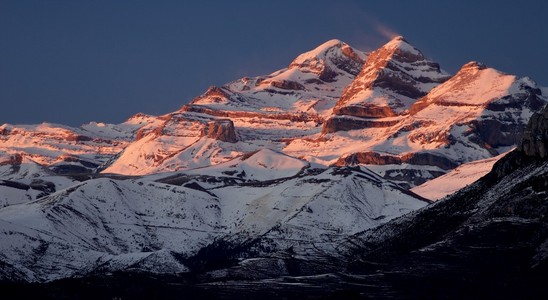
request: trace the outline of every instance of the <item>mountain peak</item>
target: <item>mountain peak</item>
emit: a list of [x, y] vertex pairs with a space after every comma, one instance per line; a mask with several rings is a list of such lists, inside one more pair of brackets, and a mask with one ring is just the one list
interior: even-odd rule
[[402, 36], [397, 36], [384, 45], [377, 51], [381, 51], [385, 53], [385, 55], [391, 56], [395, 54], [400, 54], [398, 55], [404, 57], [408, 56], [408, 59], [413, 60], [421, 60], [425, 58], [422, 52], [412, 45]]
[[414, 48], [403, 36], [397, 36], [393, 38], [382, 47], [390, 46], [393, 46], [408, 45], [413, 47]]
[[321, 44], [312, 50], [301, 54], [290, 64], [292, 65], [297, 64], [301, 64], [307, 60], [314, 59], [320, 59], [325, 57], [330, 49], [335, 48], [341, 48], [347, 44], [337, 39], [331, 39]]
[[464, 70], [482, 70], [487, 68], [488, 67], [484, 64], [480, 62], [476, 61], [470, 61], [461, 67], [461, 71]]
[[425, 58], [421, 51], [407, 42], [403, 37], [398, 36], [370, 54], [362, 70], [352, 83], [344, 91], [334, 110], [336, 115], [347, 115], [359, 117], [383, 117], [392, 116], [404, 113], [416, 100], [425, 95], [434, 87], [450, 78], [448, 74], [441, 70], [438, 64]]
[[318, 50], [316, 51], [324, 51], [324, 49], [327, 49], [333, 47], [341, 47], [347, 44], [342, 41], [338, 39], [331, 39], [321, 44], [312, 51]]
[[341, 69], [353, 75], [357, 75], [366, 58], [366, 54], [349, 46], [349, 45], [337, 39], [333, 39], [323, 43], [314, 49], [304, 53], [295, 58], [289, 66], [289, 69], [297, 68], [304, 72], [323, 73], [327, 72], [328, 73], [336, 69]]
[[366, 57], [365, 53], [352, 48], [346, 43], [337, 39], [333, 39], [323, 43], [317, 47], [313, 49], [298, 56], [292, 61], [290, 66], [301, 65], [305, 64], [310, 61], [332, 59], [335, 57], [347, 56], [346, 57], [356, 61], [360, 61], [363, 63]]

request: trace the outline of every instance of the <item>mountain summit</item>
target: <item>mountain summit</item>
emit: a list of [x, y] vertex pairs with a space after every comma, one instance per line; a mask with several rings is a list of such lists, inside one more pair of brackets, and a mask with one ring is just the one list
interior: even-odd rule
[[333, 39], [324, 43], [313, 50], [300, 55], [289, 65], [288, 69], [298, 68], [302, 72], [311, 72], [319, 75], [320, 80], [328, 82], [335, 79], [330, 77], [337, 76], [337, 70], [346, 72], [355, 76], [359, 73], [367, 56], [362, 52], [356, 51], [351, 47], [345, 43], [337, 39]]
[[398, 115], [404, 113], [416, 100], [425, 95], [434, 87], [450, 78], [449, 74], [441, 70], [438, 64], [425, 58], [422, 52], [407, 42], [402, 36], [395, 38], [377, 50], [372, 52], [362, 70], [352, 83], [343, 92], [333, 112], [338, 115], [345, 115], [361, 117], [386, 117]]
[[202, 111], [221, 110], [226, 111], [255, 112], [277, 114], [282, 113], [305, 113], [313, 115], [322, 115], [329, 114], [343, 90], [355, 77], [360, 71], [367, 57], [366, 53], [353, 48], [341, 41], [335, 39], [325, 42], [314, 49], [298, 56], [285, 68], [268, 75], [250, 78], [245, 77], [217, 88], [208, 90], [205, 94], [193, 100], [190, 105], [185, 106], [183, 110]]

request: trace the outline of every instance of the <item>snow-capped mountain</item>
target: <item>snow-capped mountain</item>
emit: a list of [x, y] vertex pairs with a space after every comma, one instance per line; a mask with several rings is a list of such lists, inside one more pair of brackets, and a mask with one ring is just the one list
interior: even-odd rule
[[360, 71], [366, 57], [365, 53], [357, 50], [338, 40], [331, 40], [306, 53], [300, 55], [285, 69], [280, 70], [269, 75], [252, 78], [243, 78], [220, 87], [211, 87], [203, 94], [177, 112], [161, 117], [165, 121], [148, 135], [126, 148], [119, 158], [105, 172], [128, 174], [149, 174], [161, 171], [174, 171], [206, 166], [223, 162], [243, 154], [266, 148], [282, 150], [286, 140], [317, 133], [321, 130], [321, 124], [324, 116], [329, 115], [343, 90]]
[[58, 173], [97, 172], [131, 175], [140, 175], [187, 170], [219, 164], [261, 149], [271, 149], [324, 166], [365, 165], [388, 179], [398, 182], [402, 187], [411, 188], [446, 173], [460, 164], [496, 156], [507, 151], [514, 146], [528, 118], [548, 101], [541, 88], [529, 78], [517, 78], [475, 62], [467, 63], [454, 77], [448, 74], [402, 37], [397, 37], [369, 55], [338, 40], [331, 40], [297, 57], [285, 68], [269, 75], [241, 79], [219, 87], [212, 87], [176, 112], [156, 117], [139, 114], [118, 125], [91, 123], [78, 128], [47, 124], [24, 126], [3, 125], [0, 137], [0, 150], [10, 155], [20, 154]]
[[[308, 155], [310, 160], [332, 163], [339, 165], [363, 164], [387, 178], [399, 182], [404, 186], [410, 187], [421, 184], [445, 173], [463, 163], [496, 156], [507, 151], [515, 145], [529, 117], [545, 105], [548, 99], [534, 81], [528, 78], [518, 78], [474, 62], [467, 64], [452, 78], [434, 88], [430, 92], [410, 106], [409, 110], [401, 115], [390, 114], [382, 117], [335, 116], [325, 122], [322, 136], [314, 140], [302, 138], [294, 140], [284, 150], [295, 155]], [[300, 148], [308, 149], [300, 152]]]
[[[489, 172], [490, 167], [516, 146], [530, 117], [548, 103], [547, 89], [540, 87], [530, 78], [506, 74], [476, 62], [467, 63], [452, 77], [401, 36], [370, 53], [362, 52], [338, 40], [331, 40], [297, 57], [285, 68], [269, 75], [240, 79], [219, 87], [212, 87], [177, 111], [158, 116], [138, 114], [119, 124], [89, 123], [78, 128], [46, 123], [35, 125], [1, 125], [0, 133], [0, 280], [44, 281], [119, 271], [143, 271], [157, 274], [208, 271], [221, 252], [221, 263], [242, 261], [231, 269], [205, 274], [214, 278], [225, 278], [227, 273], [243, 276], [256, 265], [288, 276], [295, 265], [287, 264], [286, 257], [308, 257], [303, 268], [315, 271], [327, 259], [348, 259], [333, 252], [353, 235], [378, 226], [427, 205], [429, 201], [413, 192], [435, 200], [471, 183]], [[537, 138], [538, 127], [525, 130], [526, 142], [519, 147], [525, 152], [546, 154]]]
[[508, 153], [504, 153], [497, 156], [485, 159], [478, 160], [463, 164], [443, 175], [434, 179], [428, 181], [409, 190], [423, 197], [434, 201], [439, 200], [458, 191], [459, 190], [473, 183], [478, 179], [489, 173], [495, 163]]
[[241, 79], [221, 87], [213, 87], [179, 111], [161, 117], [162, 123], [127, 147], [104, 172], [133, 175], [190, 169], [224, 162], [246, 153], [268, 148], [326, 166], [364, 164], [389, 179], [397, 181], [404, 187], [413, 187], [443, 174], [463, 163], [492, 157], [507, 151], [516, 143], [518, 134], [530, 116], [547, 102], [547, 98], [535, 82], [528, 78], [518, 78], [474, 62], [467, 64], [453, 77], [441, 70], [438, 64], [425, 58], [421, 52], [402, 38], [397, 37], [368, 56], [337, 40], [330, 41], [307, 53], [300, 55], [286, 68], [267, 76]]
[[355, 77], [360, 71], [367, 57], [365, 53], [355, 49], [340, 40], [330, 40], [311, 51], [301, 54], [291, 62], [287, 68], [275, 72], [269, 75], [250, 78], [246, 77], [227, 84], [219, 88], [212, 87], [203, 95], [193, 100], [185, 109], [193, 111], [224, 111], [227, 116], [243, 116], [247, 113], [254, 112], [260, 114], [272, 115], [295, 114], [303, 114], [311, 117], [329, 115], [344, 89]]
[[385, 45], [370, 54], [362, 70], [352, 83], [346, 87], [336, 105], [335, 115], [344, 115], [368, 118], [376, 118], [389, 117], [402, 114], [421, 97], [426, 95], [431, 89], [450, 78], [450, 75], [441, 70], [438, 64], [425, 58], [421, 51], [408, 43], [402, 36], [395, 38]]
[[24, 203], [47, 195], [61, 189], [69, 187], [75, 183], [75, 180], [63, 176], [57, 175], [52, 171], [26, 157], [17, 154], [9, 157], [11, 158], [0, 163], [0, 207], [3, 207], [15, 204]]

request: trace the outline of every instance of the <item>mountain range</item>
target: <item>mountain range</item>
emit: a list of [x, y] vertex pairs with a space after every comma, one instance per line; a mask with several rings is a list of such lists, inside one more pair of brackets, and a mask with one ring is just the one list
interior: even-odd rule
[[[9, 284], [40, 283], [58, 290], [66, 280], [111, 280], [127, 282], [126, 276], [160, 277], [189, 289], [196, 283], [217, 297], [227, 287], [229, 298], [244, 290], [296, 297], [325, 286], [331, 294], [350, 291], [380, 296], [396, 295], [429, 296], [408, 290], [418, 282], [438, 294], [444, 286], [457, 291], [456, 278], [470, 276], [469, 288], [479, 288], [476, 283], [493, 284], [473, 274], [478, 270], [524, 289], [531, 278], [530, 297], [541, 289], [536, 280], [545, 273], [546, 223], [545, 217], [547, 120], [548, 89], [538, 85], [530, 78], [506, 74], [477, 62], [468, 62], [453, 76], [400, 36], [374, 51], [367, 53], [333, 39], [295, 58], [287, 67], [266, 76], [246, 77], [208, 90], [174, 112], [159, 116], [136, 114], [121, 124], [89, 123], [77, 128], [56, 124], [0, 125], [0, 281]], [[505, 271], [492, 273], [497, 263], [510, 261]], [[423, 283], [441, 275], [440, 286]], [[524, 276], [515, 281], [509, 277], [512, 271]], [[285, 294], [292, 282], [297, 294]]]

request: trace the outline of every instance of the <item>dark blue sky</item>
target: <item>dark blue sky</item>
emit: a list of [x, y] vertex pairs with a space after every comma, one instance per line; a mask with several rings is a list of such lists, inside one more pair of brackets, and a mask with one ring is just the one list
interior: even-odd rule
[[45, 121], [79, 126], [90, 121], [121, 122], [136, 113], [163, 114], [177, 109], [212, 85], [220, 85], [240, 77], [267, 74], [287, 66], [295, 56], [333, 38], [338, 38], [361, 50], [371, 50], [385, 43], [391, 34], [401, 35], [452, 74], [469, 60], [477, 60], [505, 72], [531, 77], [544, 86], [548, 86], [548, 1], [340, 1], [151, 1], [94, 1], [0, 0], [0, 123], [25, 124]]

